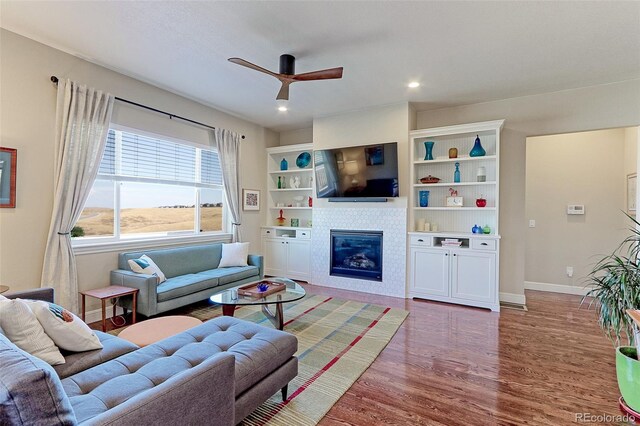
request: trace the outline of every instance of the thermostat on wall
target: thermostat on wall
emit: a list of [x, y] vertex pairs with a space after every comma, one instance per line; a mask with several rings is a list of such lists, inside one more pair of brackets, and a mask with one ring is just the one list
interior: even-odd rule
[[585, 210], [584, 205], [568, 205], [567, 210], [567, 214], [570, 215], [583, 215], [585, 214]]

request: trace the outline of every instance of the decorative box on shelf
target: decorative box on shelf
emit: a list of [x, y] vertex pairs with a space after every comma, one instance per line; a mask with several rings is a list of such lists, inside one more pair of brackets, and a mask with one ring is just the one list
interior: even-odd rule
[[463, 197], [462, 197], [457, 196], [453, 197], [449, 196], [451, 197], [446, 197], [446, 206], [449, 207], [463, 207]]

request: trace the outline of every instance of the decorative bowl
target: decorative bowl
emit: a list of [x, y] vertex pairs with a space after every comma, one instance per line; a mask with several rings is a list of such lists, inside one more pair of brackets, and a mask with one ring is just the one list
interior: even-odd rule
[[442, 179], [433, 176], [431, 175], [426, 176], [428, 177], [424, 177], [420, 179], [420, 182], [424, 184], [430, 184], [437, 183]]
[[311, 156], [309, 152], [303, 152], [297, 157], [296, 162], [297, 167], [301, 168], [305, 168], [306, 167], [310, 164], [311, 160]]

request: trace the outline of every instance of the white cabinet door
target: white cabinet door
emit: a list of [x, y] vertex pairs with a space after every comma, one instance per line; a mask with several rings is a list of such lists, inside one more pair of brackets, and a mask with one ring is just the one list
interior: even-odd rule
[[266, 275], [279, 276], [286, 276], [287, 260], [287, 246], [285, 240], [265, 238], [263, 241], [264, 245], [264, 251], [265, 273]]
[[417, 248], [412, 247], [410, 250], [411, 262], [411, 290], [418, 293], [449, 297], [449, 250]]
[[286, 241], [286, 245], [288, 248], [287, 277], [303, 280], [308, 280], [310, 273], [310, 240], [303, 241], [295, 240]]
[[453, 250], [451, 262], [452, 283], [452, 292], [451, 297], [461, 299], [485, 302], [494, 303], [496, 297], [495, 290], [496, 276], [495, 278], [496, 255], [492, 253], [481, 252], [469, 250]]

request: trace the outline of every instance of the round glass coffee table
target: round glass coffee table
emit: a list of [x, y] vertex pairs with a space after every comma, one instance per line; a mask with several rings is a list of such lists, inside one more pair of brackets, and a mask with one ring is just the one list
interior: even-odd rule
[[[236, 306], [246, 306], [261, 305], [262, 312], [273, 324], [277, 329], [282, 330], [284, 326], [282, 304], [302, 299], [306, 294], [305, 288], [290, 279], [278, 277], [269, 277], [266, 281], [280, 283], [286, 286], [283, 290], [264, 296], [245, 296], [237, 293], [239, 289], [265, 280], [261, 280], [225, 290], [210, 297], [211, 302], [222, 305], [224, 316], [233, 316]], [[275, 312], [270, 309], [269, 305], [274, 305]]]

